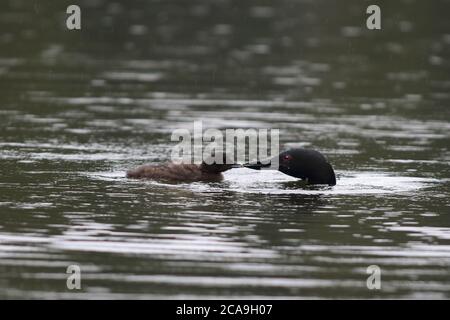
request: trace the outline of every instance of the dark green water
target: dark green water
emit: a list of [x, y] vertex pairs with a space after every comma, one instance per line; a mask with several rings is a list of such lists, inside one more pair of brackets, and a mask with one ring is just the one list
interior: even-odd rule
[[[82, 31], [68, 31], [65, 27], [65, 10], [70, 1], [1, 1], [0, 10], [0, 298], [445, 298], [450, 298], [450, 150], [450, 38], [449, 1], [379, 1], [382, 12], [382, 31], [370, 31], [365, 28], [365, 9], [372, 2], [356, 1], [233, 1], [133, 1], [78, 1], [82, 9]], [[321, 189], [301, 189], [282, 173], [241, 169], [229, 171], [222, 183], [171, 184], [129, 181], [124, 176], [125, 170], [139, 164], [169, 160], [171, 148], [170, 133], [200, 120], [210, 128], [279, 128], [283, 147], [309, 146], [325, 153], [339, 174], [337, 187]], [[66, 289], [67, 265], [78, 264], [82, 272], [82, 290]], [[381, 267], [381, 290], [369, 290], [366, 286], [368, 265]]]

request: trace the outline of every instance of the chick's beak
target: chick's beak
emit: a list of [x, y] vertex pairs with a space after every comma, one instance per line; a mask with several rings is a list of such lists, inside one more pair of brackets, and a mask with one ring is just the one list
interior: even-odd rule
[[271, 161], [264, 163], [258, 161], [254, 163], [248, 163], [243, 165], [243, 167], [256, 170], [261, 170], [262, 168], [266, 168], [271, 166]]

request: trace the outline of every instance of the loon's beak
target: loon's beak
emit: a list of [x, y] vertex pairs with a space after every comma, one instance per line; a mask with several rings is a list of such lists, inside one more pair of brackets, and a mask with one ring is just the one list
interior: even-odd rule
[[240, 164], [233, 164], [232, 163], [231, 168], [241, 168], [245, 166], [241, 164]]

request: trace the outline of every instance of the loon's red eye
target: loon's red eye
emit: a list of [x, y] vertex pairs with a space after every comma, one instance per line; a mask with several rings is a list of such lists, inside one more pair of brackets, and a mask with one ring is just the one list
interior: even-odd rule
[[287, 154], [283, 156], [283, 160], [287, 160], [288, 161], [292, 160], [293, 157], [291, 155]]

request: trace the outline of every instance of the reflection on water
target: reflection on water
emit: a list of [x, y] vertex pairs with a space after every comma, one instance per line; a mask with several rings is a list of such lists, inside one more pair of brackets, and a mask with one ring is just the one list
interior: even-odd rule
[[[367, 32], [361, 19], [366, 8], [356, 0], [343, 7], [324, 1], [283, 1], [258, 5], [240, 1], [192, 1], [188, 4], [145, 1], [80, 1], [84, 11], [82, 32], [66, 32], [63, 21], [65, 8], [43, 0], [30, 9], [25, 1], [2, 1], [0, 17], [0, 118], [0, 297], [5, 298], [293, 298], [450, 298], [449, 149], [449, 63], [450, 37], [443, 1], [400, 1], [384, 6], [392, 14], [383, 14], [383, 32]], [[279, 128], [283, 147], [314, 147], [327, 155], [336, 170], [338, 181], [335, 187], [308, 187], [279, 172], [236, 169], [227, 172], [222, 183], [171, 184], [149, 181], [130, 181], [124, 177], [125, 170], [143, 163], [157, 163], [169, 160], [171, 130], [191, 127], [193, 122], [201, 120], [206, 128]], [[71, 263], [82, 266], [82, 290], [76, 293], [65, 289], [66, 269]], [[366, 289], [366, 267], [375, 264], [382, 269], [382, 290], [376, 291]]]

